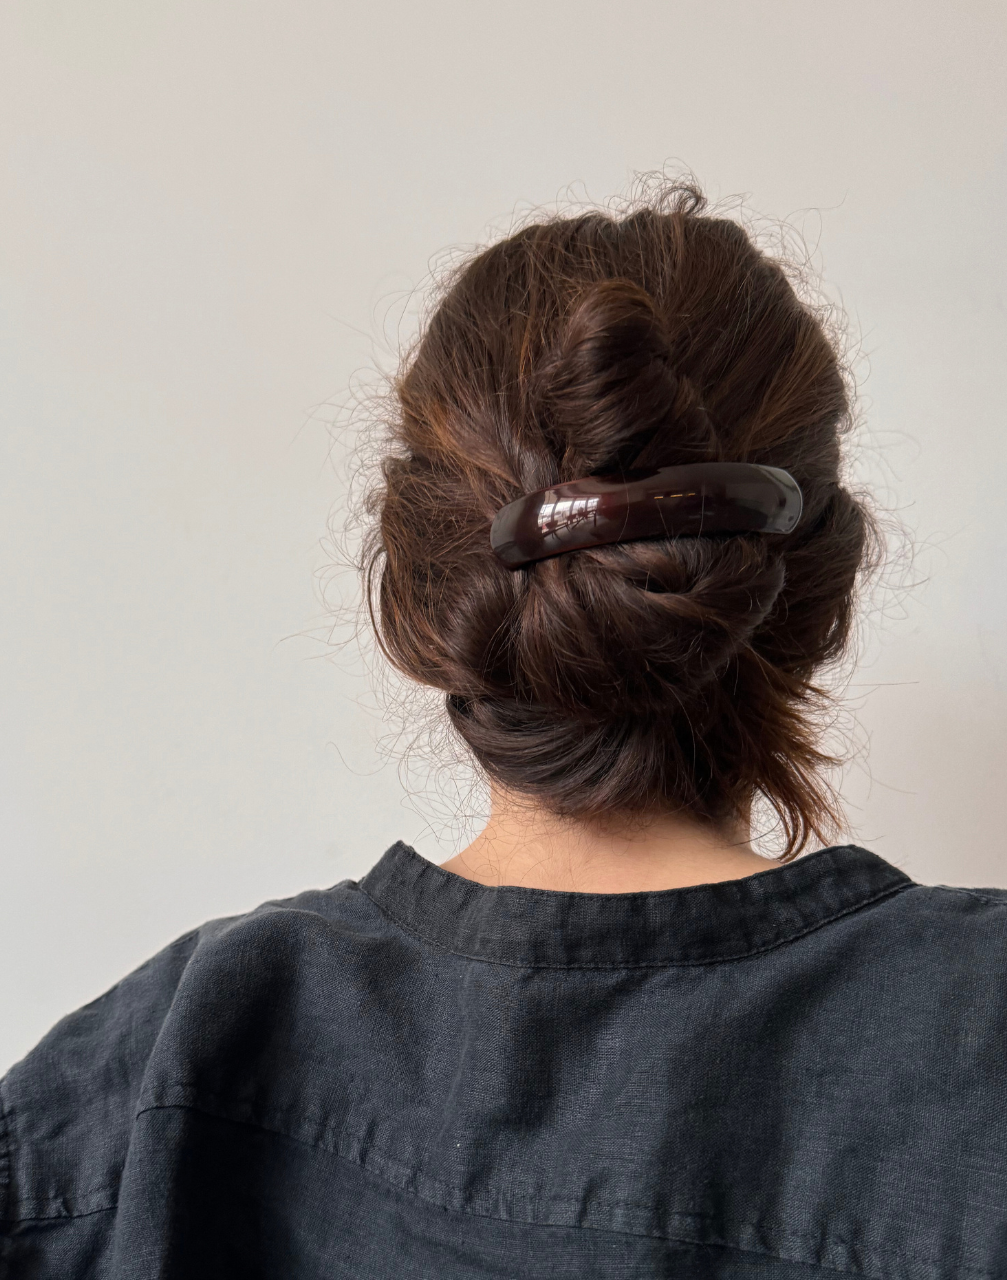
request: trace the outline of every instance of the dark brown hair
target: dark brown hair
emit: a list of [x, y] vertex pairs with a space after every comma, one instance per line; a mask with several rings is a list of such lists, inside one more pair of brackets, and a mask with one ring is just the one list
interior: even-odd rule
[[[867, 511], [840, 483], [840, 440], [851, 421], [843, 369], [820, 319], [796, 294], [781, 266], [760, 252], [738, 222], [708, 215], [698, 190], [679, 187], [619, 218], [600, 211], [534, 223], [480, 253], [456, 271], [395, 383], [393, 442], [369, 506], [376, 519], [366, 553], [368, 597], [382, 650], [401, 672], [446, 692], [450, 719], [489, 776], [561, 814], [578, 818], [685, 811], [712, 825], [742, 817], [759, 794], [775, 808], [783, 827], [785, 860], [840, 827], [838, 803], [823, 774], [833, 760], [819, 747], [818, 716], [826, 700], [815, 673], [844, 654], [849, 639], [858, 573], [875, 529]], [[490, 551], [489, 526], [498, 508], [527, 492], [614, 467], [669, 465], [699, 460], [748, 461], [786, 468], [804, 491], [804, 515], [792, 535], [687, 536], [569, 552], [513, 572]]]

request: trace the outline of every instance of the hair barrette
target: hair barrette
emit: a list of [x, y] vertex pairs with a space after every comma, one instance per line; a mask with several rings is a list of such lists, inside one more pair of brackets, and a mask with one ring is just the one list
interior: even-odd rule
[[799, 521], [803, 505], [801, 490], [791, 475], [780, 468], [748, 463], [706, 462], [595, 475], [529, 493], [499, 509], [491, 524], [490, 541], [495, 555], [512, 570], [567, 551], [651, 538], [746, 533], [790, 533]]

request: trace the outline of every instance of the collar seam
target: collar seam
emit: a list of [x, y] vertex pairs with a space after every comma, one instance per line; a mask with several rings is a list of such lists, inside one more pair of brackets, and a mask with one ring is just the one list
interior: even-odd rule
[[508, 967], [535, 970], [592, 971], [619, 971], [695, 967], [741, 961], [771, 951], [807, 935], [828, 924], [908, 889], [920, 887], [915, 881], [908, 880], [884, 888], [791, 934], [745, 951], [705, 959], [689, 960], [671, 959], [651, 962], [595, 964], [538, 963], [529, 961], [501, 959], [457, 950], [408, 924], [358, 883], [357, 887], [381, 913], [404, 932], [446, 953], [474, 961]]

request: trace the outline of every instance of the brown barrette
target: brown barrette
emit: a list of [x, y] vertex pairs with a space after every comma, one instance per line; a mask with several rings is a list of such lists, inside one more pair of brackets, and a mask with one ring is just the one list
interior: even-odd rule
[[499, 509], [491, 525], [490, 538], [493, 551], [506, 566], [513, 569], [568, 551], [649, 538], [724, 533], [790, 533], [800, 518], [803, 502], [800, 487], [784, 469], [754, 464], [706, 462], [591, 476], [527, 494]]

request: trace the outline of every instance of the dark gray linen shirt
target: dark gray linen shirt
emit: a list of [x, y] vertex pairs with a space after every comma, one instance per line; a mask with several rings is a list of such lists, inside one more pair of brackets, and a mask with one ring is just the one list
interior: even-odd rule
[[100, 998], [64, 1020], [0, 1082], [0, 1274], [20, 1280], [538, 1280], [864, 1276], [887, 1280], [1007, 1276], [1007, 892], [922, 885], [859, 846], [831, 847], [743, 880], [655, 892], [603, 895], [480, 886], [440, 869], [400, 842], [364, 877], [211, 923], [178, 940]]

